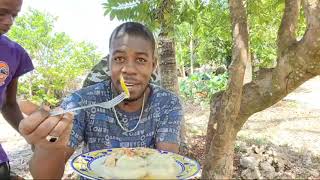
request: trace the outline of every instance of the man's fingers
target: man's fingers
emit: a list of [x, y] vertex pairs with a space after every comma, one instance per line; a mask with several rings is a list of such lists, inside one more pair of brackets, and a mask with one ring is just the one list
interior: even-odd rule
[[60, 119], [59, 117], [49, 117], [39, 125], [36, 129], [32, 131], [33, 132], [27, 135], [30, 142], [35, 142], [46, 137], [56, 126], [59, 123]]
[[73, 115], [69, 113], [68, 113], [63, 116], [63, 117], [57, 124], [54, 128], [49, 134], [49, 138], [50, 137], [48, 140], [49, 140], [49, 142], [51, 137], [51, 142], [54, 142], [59, 139], [55, 139], [55, 138], [59, 138], [64, 135], [66, 135], [66, 133], [70, 132], [68, 128], [70, 128], [70, 126], [72, 123]]
[[35, 104], [30, 101], [26, 100], [20, 100], [22, 101], [18, 101], [19, 109], [20, 107], [21, 112], [29, 116], [30, 115], [39, 109], [39, 106]]
[[[19, 125], [19, 130], [23, 135], [27, 135], [33, 132], [44, 120], [48, 118], [49, 114], [50, 113], [46, 110], [42, 108], [41, 109], [33, 113], [21, 121]], [[58, 118], [60, 117], [55, 117]]]

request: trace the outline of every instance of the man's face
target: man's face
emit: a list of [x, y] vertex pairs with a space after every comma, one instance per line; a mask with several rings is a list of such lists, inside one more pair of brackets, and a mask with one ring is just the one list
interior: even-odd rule
[[17, 16], [21, 9], [22, 4], [22, 0], [0, 0], [0, 35], [4, 34], [9, 31], [9, 30], [13, 23], [16, 16]]
[[153, 51], [151, 42], [141, 37], [126, 34], [112, 40], [112, 44], [110, 46], [111, 73], [112, 82], [118, 92], [123, 92], [120, 83], [120, 74], [122, 74], [130, 93], [129, 101], [133, 101], [138, 99], [143, 96], [143, 94], [147, 87], [153, 71], [156, 65], [153, 54]]

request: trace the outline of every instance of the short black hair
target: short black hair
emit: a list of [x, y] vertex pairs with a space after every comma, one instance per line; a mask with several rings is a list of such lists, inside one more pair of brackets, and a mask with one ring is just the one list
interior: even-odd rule
[[138, 36], [143, 38], [151, 42], [152, 46], [153, 54], [155, 51], [155, 39], [152, 32], [145, 26], [143, 24], [136, 22], [125, 22], [117, 27], [112, 33], [109, 40], [109, 47], [111, 47], [111, 42], [112, 42], [114, 38], [116, 38], [120, 35], [126, 34], [131, 35]]

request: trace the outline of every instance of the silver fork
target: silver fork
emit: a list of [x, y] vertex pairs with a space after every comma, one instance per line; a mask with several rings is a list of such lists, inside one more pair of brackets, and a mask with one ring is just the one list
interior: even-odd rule
[[126, 95], [123, 91], [122, 93], [109, 101], [96, 104], [95, 104], [84, 106], [74, 108], [60, 111], [52, 111], [50, 112], [50, 116], [55, 116], [60, 115], [65, 113], [74, 111], [88, 108], [92, 107], [96, 107], [96, 106], [108, 109], [113, 107], [120, 103], [121, 102], [126, 98]]

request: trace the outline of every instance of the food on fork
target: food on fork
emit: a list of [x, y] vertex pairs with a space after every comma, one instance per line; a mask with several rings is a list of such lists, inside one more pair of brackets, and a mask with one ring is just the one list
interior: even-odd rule
[[120, 75], [120, 84], [122, 88], [126, 95], [126, 98], [129, 98], [130, 96], [129, 90], [128, 89], [124, 81], [123, 75], [121, 73]]

